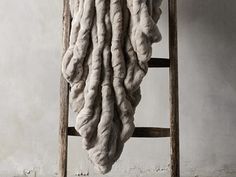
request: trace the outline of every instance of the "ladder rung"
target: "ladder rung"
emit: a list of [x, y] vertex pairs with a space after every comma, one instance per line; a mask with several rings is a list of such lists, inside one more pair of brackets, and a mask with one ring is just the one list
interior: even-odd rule
[[151, 67], [170, 67], [170, 60], [166, 58], [151, 58], [148, 62], [148, 66]]
[[134, 132], [132, 136], [133, 137], [170, 137], [170, 129], [168, 128], [151, 127], [136, 127]]
[[[132, 136], [133, 137], [170, 137], [170, 129], [168, 128], [151, 127], [136, 127], [134, 132]], [[68, 127], [68, 136], [80, 136], [80, 134], [76, 131], [74, 127]]]

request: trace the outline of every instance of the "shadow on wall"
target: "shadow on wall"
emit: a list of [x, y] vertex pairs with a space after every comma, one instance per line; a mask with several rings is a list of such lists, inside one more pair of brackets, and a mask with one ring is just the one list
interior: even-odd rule
[[188, 170], [186, 176], [196, 174], [200, 176], [209, 176], [232, 177], [236, 175], [236, 167], [235, 154], [236, 144], [235, 139], [236, 133], [235, 129], [236, 125], [236, 121], [235, 117], [236, 113], [235, 109], [236, 105], [236, 62], [235, 58], [236, 54], [236, 37], [235, 33], [236, 29], [236, 12], [235, 14], [236, 0], [230, 0], [225, 1], [215, 0], [204, 0], [200, 1], [190, 0], [180, 0], [178, 5], [179, 19], [179, 42], [180, 102], [180, 116], [182, 163], [183, 171], [182, 173], [186, 173], [185, 168]]
[[[178, 5], [179, 9], [179, 25], [183, 25], [184, 31], [191, 32], [191, 36], [199, 33], [202, 35], [193, 40], [189, 40], [188, 43], [193, 50], [201, 49], [200, 55], [198, 59], [203, 61], [201, 62], [210, 62], [212, 67], [217, 68], [217, 73], [214, 73], [216, 76], [221, 78], [227, 82], [228, 81], [235, 90], [236, 88], [236, 79], [233, 83], [231, 79], [236, 73], [235, 72], [236, 64], [235, 60], [236, 30], [236, 12], [235, 14], [236, 1], [234, 0], [221, 1], [213, 0], [203, 0], [199, 1], [191, 0], [180, 0]], [[197, 50], [193, 54], [199, 54]]]

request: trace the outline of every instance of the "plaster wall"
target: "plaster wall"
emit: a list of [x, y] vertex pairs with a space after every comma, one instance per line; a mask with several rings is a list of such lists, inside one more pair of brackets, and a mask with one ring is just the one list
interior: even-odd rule
[[[0, 177], [15, 177], [24, 176], [51, 177], [56, 176], [57, 168], [58, 148], [59, 84], [61, 49], [61, 25], [62, 1], [52, 0], [23, 0], [19, 1], [7, 0], [0, 0], [0, 15], [1, 19], [0, 28], [0, 116]], [[236, 129], [236, 62], [235, 58], [236, 54], [236, 15], [235, 11], [236, 1], [232, 0], [223, 1], [217, 0], [178, 0], [179, 63], [180, 107], [181, 177], [236, 177]], [[165, 177], [169, 175], [168, 165], [169, 159], [169, 138], [162, 139], [130, 139], [127, 143], [121, 157], [107, 177], [152, 177], [156, 176]], [[137, 110], [135, 122], [137, 126], [157, 126], [168, 127], [168, 69], [150, 69], [142, 85], [143, 98]], [[80, 138], [69, 138], [69, 161], [68, 172], [70, 177], [75, 176], [76, 173], [85, 173], [89, 172], [89, 176], [100, 177], [94, 171], [81, 147]], [[167, 18], [167, 0], [162, 3], [163, 15], [159, 23], [163, 38], [161, 44], [155, 44], [153, 48], [153, 57], [168, 57]], [[74, 124], [74, 117], [72, 113], [70, 124]]]

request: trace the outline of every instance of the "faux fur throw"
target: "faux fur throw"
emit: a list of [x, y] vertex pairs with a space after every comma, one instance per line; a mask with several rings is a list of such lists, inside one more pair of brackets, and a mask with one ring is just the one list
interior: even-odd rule
[[125, 142], [132, 136], [134, 129], [134, 117], [135, 109], [141, 99], [140, 88], [140, 84], [148, 69], [148, 62], [151, 56], [152, 50], [151, 46], [153, 42], [158, 42], [161, 38], [156, 22], [157, 22], [161, 13], [160, 6], [162, 0], [71, 0], [70, 5], [72, 20], [70, 38], [70, 45], [64, 56], [62, 64], [62, 71], [65, 78], [70, 84], [71, 88], [70, 93], [70, 100], [72, 109], [77, 113], [76, 125], [75, 127], [82, 137], [83, 147], [87, 150], [90, 159], [98, 171], [104, 174], [111, 170], [112, 165], [119, 157], [121, 153]]

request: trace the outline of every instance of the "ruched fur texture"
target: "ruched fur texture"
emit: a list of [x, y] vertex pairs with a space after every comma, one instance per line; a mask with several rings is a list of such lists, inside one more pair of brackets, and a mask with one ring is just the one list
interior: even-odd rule
[[72, 18], [70, 38], [70, 44], [68, 49], [63, 58], [62, 65], [62, 72], [65, 78], [69, 83], [71, 88], [70, 93], [70, 101], [72, 109], [77, 113], [76, 123], [75, 127], [82, 137], [83, 146], [87, 151], [90, 159], [98, 171], [103, 174], [109, 172], [113, 164], [119, 157], [123, 149], [124, 143], [132, 136], [134, 129], [134, 115], [136, 107], [141, 100], [140, 84], [148, 69], [147, 63], [151, 56], [152, 50], [151, 43], [160, 41], [161, 37], [160, 33], [156, 24], [161, 14], [160, 5], [162, 0], [71, 0], [70, 7]]

